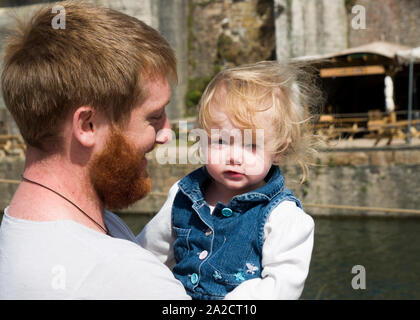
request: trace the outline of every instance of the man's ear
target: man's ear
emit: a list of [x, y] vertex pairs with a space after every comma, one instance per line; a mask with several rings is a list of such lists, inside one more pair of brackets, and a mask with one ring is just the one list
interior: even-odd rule
[[95, 110], [89, 106], [81, 106], [74, 112], [73, 117], [73, 134], [79, 143], [85, 147], [93, 147], [95, 143], [95, 139], [96, 139], [95, 135], [97, 131], [97, 120], [95, 116], [96, 114]]

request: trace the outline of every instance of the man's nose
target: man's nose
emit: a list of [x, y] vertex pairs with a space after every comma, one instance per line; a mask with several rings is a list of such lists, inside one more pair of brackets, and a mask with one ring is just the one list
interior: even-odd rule
[[165, 120], [163, 125], [161, 129], [157, 132], [155, 142], [158, 144], [163, 144], [172, 140], [172, 132], [169, 121], [168, 117], [165, 117]]

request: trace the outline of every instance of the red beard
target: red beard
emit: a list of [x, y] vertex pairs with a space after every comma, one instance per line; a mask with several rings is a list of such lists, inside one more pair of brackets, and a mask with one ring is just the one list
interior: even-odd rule
[[118, 131], [112, 130], [104, 149], [100, 154], [94, 156], [90, 165], [89, 172], [91, 182], [100, 199], [103, 203], [105, 207], [111, 210], [119, 210], [127, 207], [146, 196], [151, 191], [151, 180], [147, 172], [143, 161], [145, 153], [140, 152]]

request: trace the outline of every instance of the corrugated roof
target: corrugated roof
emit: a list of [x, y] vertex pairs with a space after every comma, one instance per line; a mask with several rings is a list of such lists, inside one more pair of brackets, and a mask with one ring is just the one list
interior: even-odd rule
[[410, 63], [411, 55], [411, 53], [413, 57], [413, 61], [416, 63], [420, 63], [420, 47], [418, 47], [413, 49], [398, 51], [396, 54], [397, 59], [400, 64], [404, 64], [406, 65]]

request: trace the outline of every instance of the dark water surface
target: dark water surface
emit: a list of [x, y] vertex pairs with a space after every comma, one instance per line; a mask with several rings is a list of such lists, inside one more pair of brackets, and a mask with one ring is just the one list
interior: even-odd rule
[[[404, 219], [370, 218], [315, 218], [315, 241], [311, 264], [302, 299], [420, 299], [420, 219]], [[352, 279], [359, 274], [352, 274], [352, 268], [356, 265], [362, 265], [365, 269], [366, 289], [352, 289]]]

